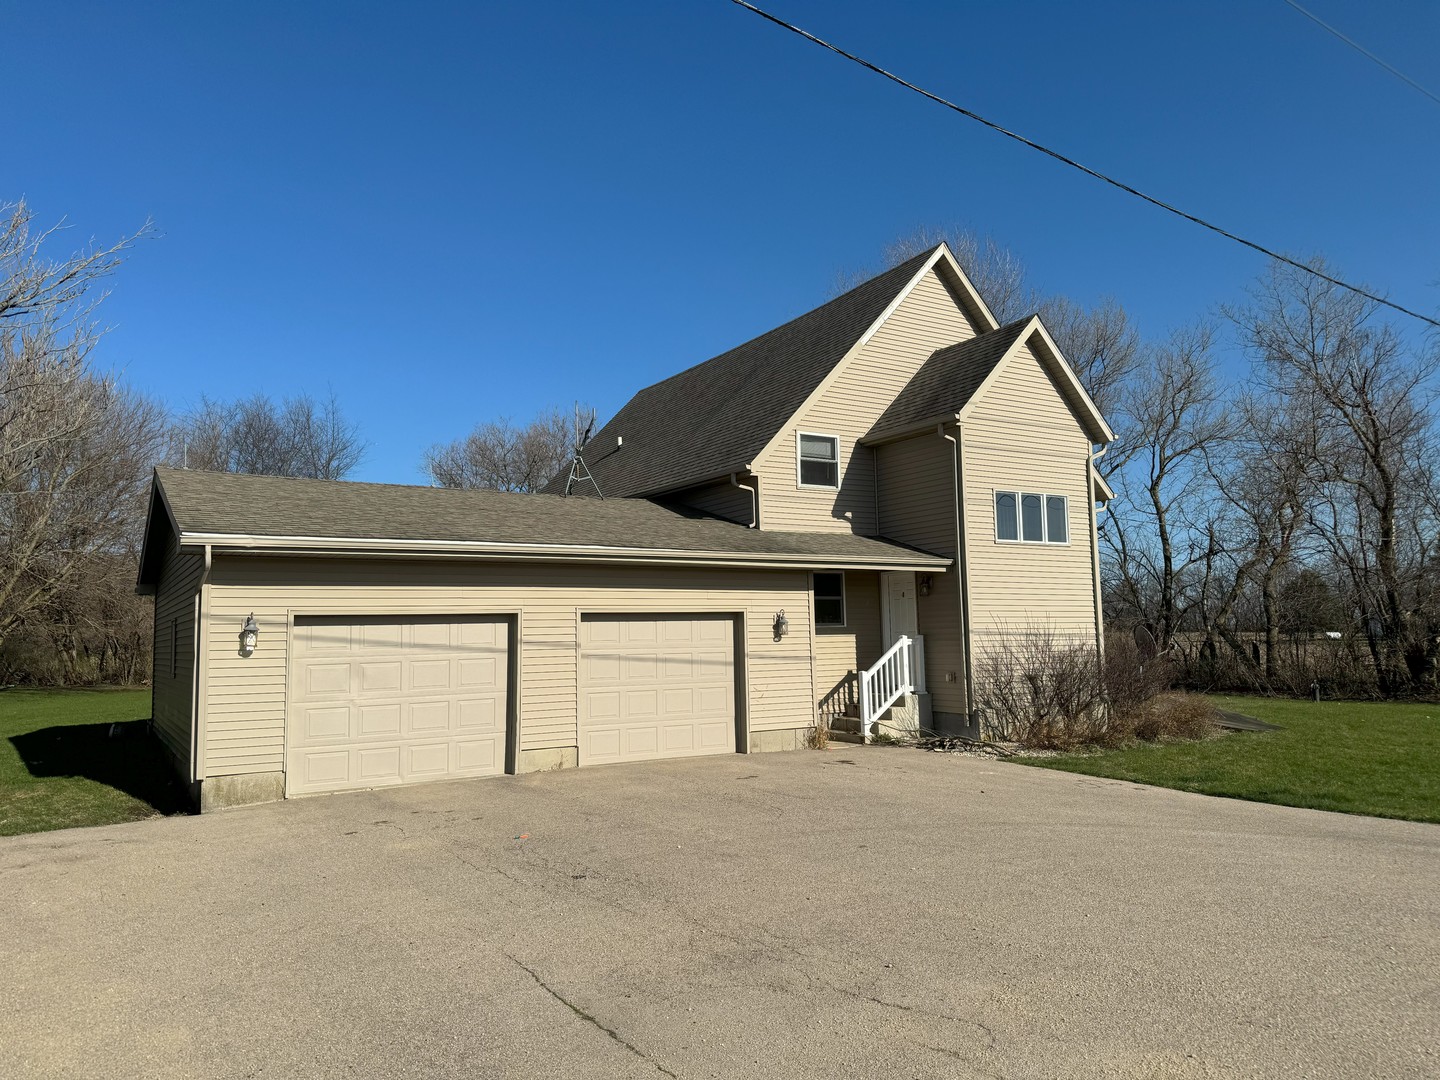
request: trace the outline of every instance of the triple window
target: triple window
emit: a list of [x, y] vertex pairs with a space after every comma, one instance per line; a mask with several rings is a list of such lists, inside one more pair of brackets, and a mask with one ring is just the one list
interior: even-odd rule
[[1068, 520], [1068, 500], [1067, 496], [1011, 491], [995, 491], [996, 541], [1059, 544], [1069, 543]]
[[838, 458], [838, 437], [800, 432], [798, 436], [798, 484], [802, 487], [817, 487], [835, 489], [839, 487]]

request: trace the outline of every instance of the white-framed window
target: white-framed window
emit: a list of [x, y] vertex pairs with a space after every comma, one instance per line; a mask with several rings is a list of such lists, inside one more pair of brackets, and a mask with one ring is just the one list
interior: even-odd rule
[[845, 585], [843, 572], [814, 572], [812, 576], [812, 585], [816, 627], [846, 627]]
[[838, 436], [800, 432], [797, 435], [797, 483], [799, 487], [838, 489], [839, 485]]
[[1064, 545], [1069, 543], [1068, 496], [1029, 492], [997, 490], [994, 495], [997, 542], [1039, 543], [1043, 544]]

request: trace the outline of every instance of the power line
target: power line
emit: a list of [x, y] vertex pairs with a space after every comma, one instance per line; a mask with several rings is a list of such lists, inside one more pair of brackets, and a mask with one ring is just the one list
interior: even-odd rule
[[1352, 39], [1335, 27], [1326, 22], [1294, 0], [1284, 0], [1288, 5], [1317, 24], [1328, 32], [1436, 103], [1440, 105], [1440, 96], [1431, 91]]
[[1225, 229], [1087, 166], [906, 80], [862, 58], [840, 48], [743, 0], [730, 1], [774, 24], [861, 66], [901, 86], [985, 126], [996, 132], [1172, 214], [1282, 263], [1429, 325], [1440, 328], [1440, 320], [1419, 313], [1358, 286], [1346, 282]]

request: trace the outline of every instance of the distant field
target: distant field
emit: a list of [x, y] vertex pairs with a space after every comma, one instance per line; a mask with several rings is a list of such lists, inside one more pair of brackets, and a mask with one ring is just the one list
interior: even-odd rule
[[[183, 794], [154, 739], [144, 733], [144, 723], [151, 714], [149, 689], [0, 690], [0, 835], [115, 823], [182, 811], [186, 807]], [[112, 737], [112, 724], [123, 724]]]
[[1283, 731], [1260, 733], [1239, 732], [1196, 743], [1145, 744], [1106, 752], [1019, 760], [1026, 765], [1114, 778], [1211, 795], [1341, 812], [1440, 823], [1440, 704], [1321, 702], [1213, 696], [1215, 704], [1282, 726]]

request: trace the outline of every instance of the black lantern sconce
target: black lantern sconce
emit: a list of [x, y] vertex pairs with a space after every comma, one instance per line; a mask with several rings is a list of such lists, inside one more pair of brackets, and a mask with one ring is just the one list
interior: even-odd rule
[[918, 593], [922, 596], [929, 596], [932, 586], [932, 576], [928, 574], [918, 576]]

